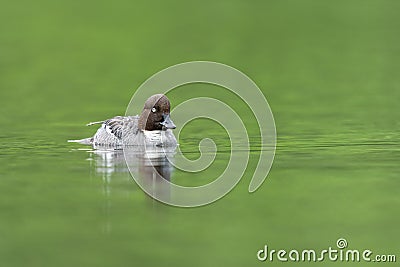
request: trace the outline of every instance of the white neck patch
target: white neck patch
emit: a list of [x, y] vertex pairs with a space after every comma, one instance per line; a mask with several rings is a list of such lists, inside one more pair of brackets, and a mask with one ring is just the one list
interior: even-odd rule
[[157, 143], [162, 143], [162, 131], [160, 130], [155, 130], [151, 131], [143, 130], [144, 134], [147, 141]]

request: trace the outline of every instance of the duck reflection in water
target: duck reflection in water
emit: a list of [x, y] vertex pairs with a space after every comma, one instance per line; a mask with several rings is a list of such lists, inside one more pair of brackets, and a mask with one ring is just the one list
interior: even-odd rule
[[169, 190], [169, 184], [164, 181], [170, 181], [172, 168], [169, 160], [171, 159], [178, 144], [172, 130], [177, 128], [170, 117], [170, 102], [167, 96], [163, 94], [156, 94], [149, 97], [145, 102], [141, 114], [134, 116], [116, 116], [107, 120], [92, 122], [86, 125], [101, 125], [92, 137], [68, 141], [82, 144], [91, 145], [94, 150], [92, 152], [96, 172], [102, 174], [105, 185], [105, 191], [109, 194], [111, 178], [115, 173], [126, 173], [129, 171], [136, 181], [145, 192], [154, 198], [159, 194], [163, 194]]
[[120, 178], [121, 174], [127, 174], [122, 176], [134, 183], [131, 174], [144, 190], [152, 197], [162, 195], [169, 199], [170, 190], [167, 183], [161, 183], [165, 180], [170, 182], [173, 169], [171, 161], [175, 153], [175, 148], [159, 147], [126, 147], [118, 149], [102, 146], [96, 146], [95, 149], [90, 151], [91, 157], [96, 175], [101, 175], [104, 183], [104, 191], [106, 195], [110, 194], [113, 178]]

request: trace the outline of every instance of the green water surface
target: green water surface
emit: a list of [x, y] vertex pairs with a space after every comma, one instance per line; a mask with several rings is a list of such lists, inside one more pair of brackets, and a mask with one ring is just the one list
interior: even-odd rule
[[[400, 138], [399, 132], [400, 68], [400, 2], [395, 1], [129, 1], [3, 1], [0, 10], [0, 254], [0, 266], [273, 266], [284, 263], [258, 262], [256, 252], [267, 245], [273, 249], [324, 249], [335, 246], [337, 238], [345, 238], [352, 249], [370, 249], [376, 254], [399, 254], [400, 224], [399, 172]], [[85, 146], [67, 143], [68, 139], [88, 137], [96, 131], [84, 124], [122, 114], [137, 87], [150, 76], [168, 66], [191, 60], [207, 60], [225, 63], [241, 70], [254, 80], [267, 98], [275, 118], [277, 133], [276, 157], [267, 180], [255, 193], [249, 194], [247, 189], [259, 155], [259, 133], [248, 106], [221, 88], [197, 84], [176, 89], [168, 94], [173, 106], [196, 96], [212, 96], [223, 100], [242, 114], [251, 137], [250, 163], [242, 180], [228, 195], [213, 204], [198, 208], [175, 208], [156, 202], [143, 193], [130, 176], [123, 164], [111, 163]], [[226, 165], [230, 150], [226, 132], [213, 121], [199, 120], [186, 125], [180, 136], [181, 149], [188, 158], [195, 159], [199, 156], [198, 143], [205, 137], [213, 138], [219, 149], [214, 163], [204, 172], [193, 174], [173, 170], [172, 180], [184, 185], [200, 185], [216, 179]], [[319, 263], [285, 263], [297, 266], [363, 266], [367, 263], [326, 262]], [[395, 266], [396, 262], [379, 265]]]

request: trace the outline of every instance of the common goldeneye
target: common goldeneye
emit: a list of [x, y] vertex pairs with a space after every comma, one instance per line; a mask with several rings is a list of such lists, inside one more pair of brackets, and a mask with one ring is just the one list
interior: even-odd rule
[[77, 142], [83, 144], [87, 144], [95, 146], [139, 146], [143, 145], [150, 146], [159, 146], [170, 147], [178, 145], [176, 139], [171, 129], [177, 128], [170, 118], [170, 103], [168, 98], [162, 94], [156, 94], [147, 99], [140, 116], [117, 116], [104, 121], [92, 122], [86, 125], [90, 126], [97, 124], [101, 124], [101, 126], [93, 137], [77, 140], [69, 140], [69, 142]]

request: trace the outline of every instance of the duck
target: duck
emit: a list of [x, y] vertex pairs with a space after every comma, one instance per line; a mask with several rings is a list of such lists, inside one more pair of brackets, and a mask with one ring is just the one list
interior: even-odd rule
[[82, 144], [91, 145], [94, 147], [107, 146], [115, 147], [126, 146], [143, 146], [166, 147], [177, 147], [177, 141], [172, 131], [176, 126], [171, 119], [170, 114], [170, 102], [166, 95], [162, 94], [156, 94], [151, 96], [146, 100], [142, 111], [140, 115], [132, 116], [118, 116], [102, 121], [91, 122], [86, 125], [89, 126], [101, 124], [94, 136], [78, 140], [69, 140], [69, 142], [74, 142]]

